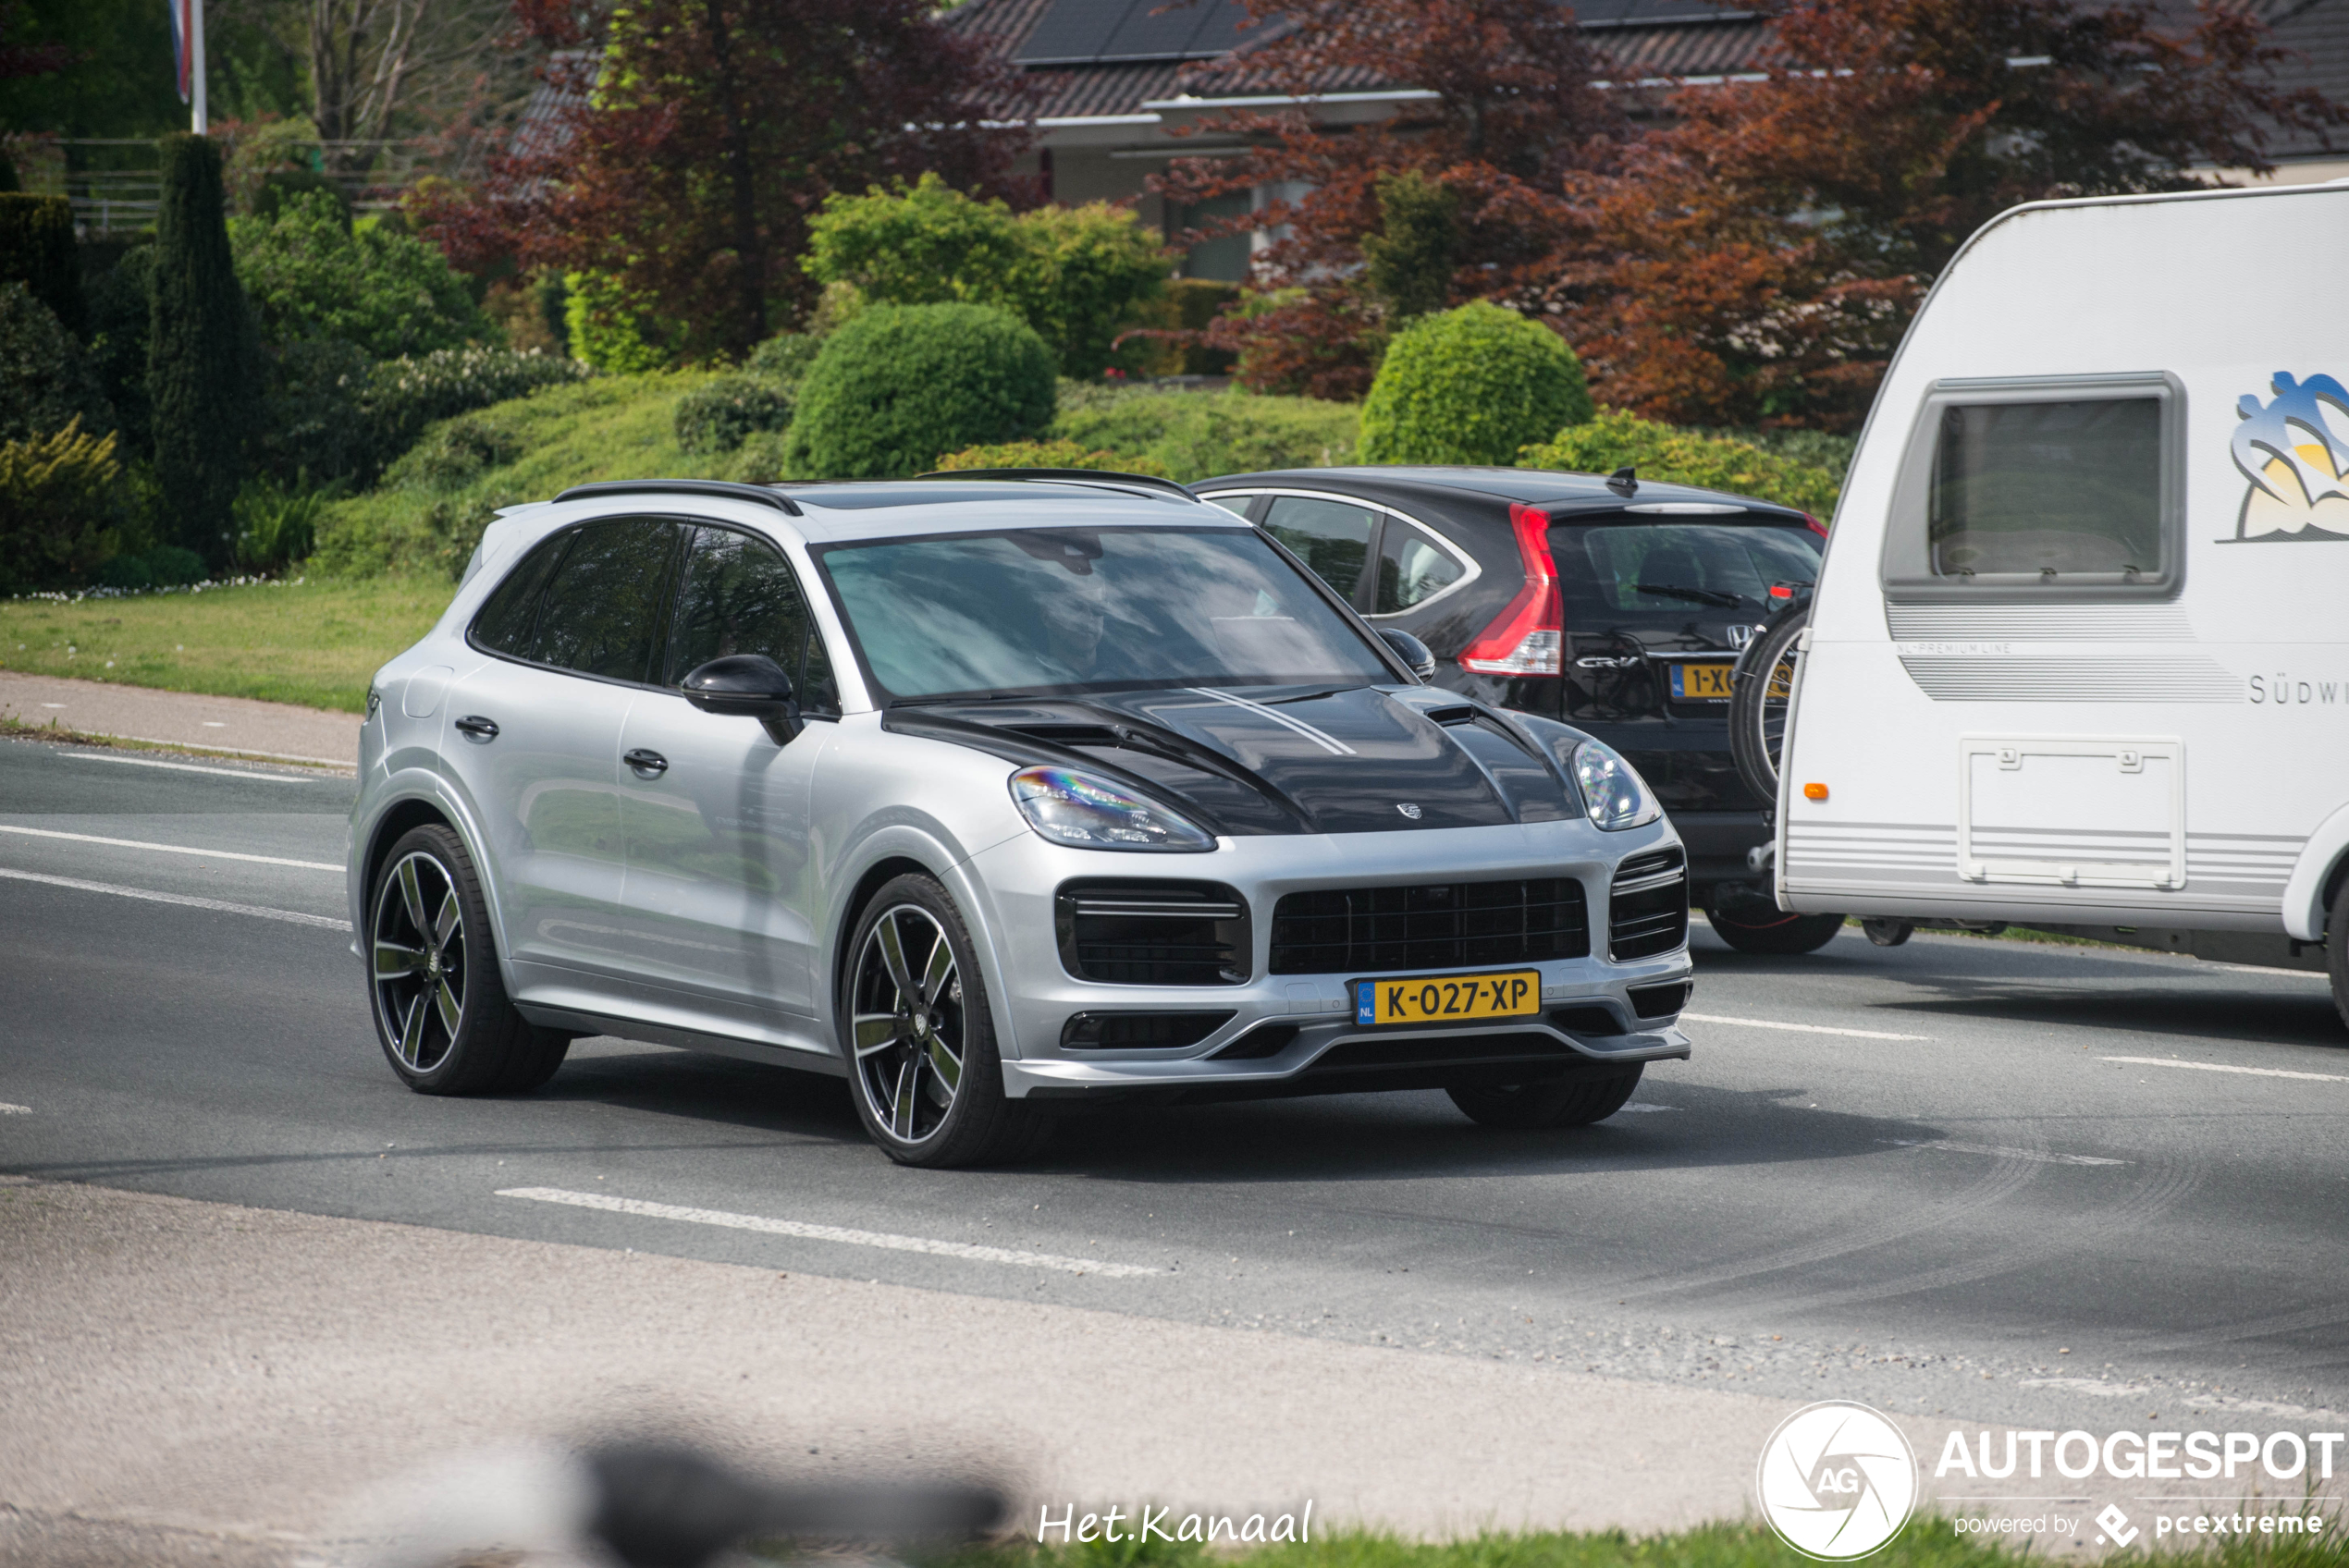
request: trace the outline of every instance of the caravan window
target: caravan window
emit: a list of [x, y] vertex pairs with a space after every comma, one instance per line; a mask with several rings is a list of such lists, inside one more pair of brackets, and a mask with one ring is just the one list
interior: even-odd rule
[[1918, 413], [1894, 496], [1883, 556], [1885, 591], [1894, 603], [2168, 597], [2181, 585], [2184, 389], [2167, 374], [2130, 374], [1939, 382], [1930, 389]]
[[2152, 398], [2074, 401], [1951, 404], [1943, 409], [1928, 508], [1931, 569], [1938, 576], [2152, 572], [2161, 566], [2161, 404]]

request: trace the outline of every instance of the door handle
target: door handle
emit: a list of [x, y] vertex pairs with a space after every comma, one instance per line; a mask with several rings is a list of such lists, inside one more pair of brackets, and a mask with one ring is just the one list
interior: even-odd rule
[[494, 741], [499, 733], [499, 728], [496, 722], [483, 716], [470, 715], [454, 720], [454, 728], [471, 739], [483, 742]]
[[643, 776], [656, 777], [665, 772], [669, 766], [668, 760], [658, 753], [640, 748], [626, 753], [622, 759], [632, 769]]

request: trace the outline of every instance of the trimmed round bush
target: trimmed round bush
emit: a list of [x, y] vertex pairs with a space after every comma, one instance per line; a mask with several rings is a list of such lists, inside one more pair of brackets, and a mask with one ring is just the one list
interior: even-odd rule
[[802, 385], [785, 459], [793, 477], [809, 479], [903, 477], [933, 468], [941, 453], [1036, 438], [1055, 414], [1055, 361], [1040, 337], [1018, 317], [995, 307], [951, 303], [869, 307], [829, 337]]
[[1367, 463], [1512, 465], [1523, 447], [1555, 437], [1563, 427], [1588, 421], [1593, 410], [1580, 361], [1557, 333], [1498, 306], [1480, 300], [1449, 312], [1422, 318], [1399, 334], [1390, 345], [1362, 409], [1360, 457]]
[[694, 453], [736, 450], [753, 434], [787, 429], [793, 419], [793, 403], [788, 391], [777, 383], [754, 374], [735, 374], [718, 377], [684, 396], [679, 402], [673, 424], [680, 448]]

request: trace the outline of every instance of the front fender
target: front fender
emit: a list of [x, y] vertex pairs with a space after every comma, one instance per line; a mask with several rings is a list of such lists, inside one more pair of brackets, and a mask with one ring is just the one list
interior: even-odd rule
[[486, 839], [471, 802], [439, 773], [421, 766], [410, 766], [388, 775], [368, 798], [351, 835], [352, 852], [347, 874], [355, 946], [363, 942], [366, 930], [367, 871], [384, 837], [387, 822], [403, 803], [422, 802], [430, 806], [452, 827], [471, 858], [489, 912], [492, 935], [503, 979], [510, 994], [519, 986], [510, 965], [499, 874], [494, 861], [480, 848]]

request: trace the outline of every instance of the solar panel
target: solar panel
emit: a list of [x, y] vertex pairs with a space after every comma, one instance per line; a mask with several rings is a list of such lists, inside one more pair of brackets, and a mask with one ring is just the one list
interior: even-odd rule
[[1215, 57], [1243, 40], [1239, 29], [1248, 14], [1240, 0], [1055, 0], [1015, 56], [1021, 65], [1110, 63]]

